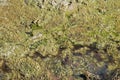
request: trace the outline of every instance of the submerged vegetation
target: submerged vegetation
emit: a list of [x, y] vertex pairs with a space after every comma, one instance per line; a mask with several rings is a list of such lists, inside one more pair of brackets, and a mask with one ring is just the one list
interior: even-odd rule
[[120, 4], [120, 0], [48, 0], [50, 1], [42, 0], [9, 0], [7, 6], [0, 5], [0, 80], [119, 80], [120, 78]]

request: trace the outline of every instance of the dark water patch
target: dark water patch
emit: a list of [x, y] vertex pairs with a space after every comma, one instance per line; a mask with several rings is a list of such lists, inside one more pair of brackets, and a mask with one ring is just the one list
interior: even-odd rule
[[42, 59], [44, 59], [48, 57], [48, 55], [44, 56], [39, 52], [35, 51], [37, 52], [34, 52], [32, 56], [28, 56], [31, 57], [33, 59], [39, 57]]
[[62, 64], [64, 65], [68, 64], [69, 60], [69, 57], [68, 56], [66, 57], [62, 60]]
[[69, 56], [67, 55], [66, 57], [61, 60], [62, 65], [71, 65], [72, 63]]
[[107, 48], [104, 48], [103, 51], [107, 53]]
[[11, 70], [8, 65], [5, 64], [3, 68], [3, 71], [6, 72], [11, 72]]
[[97, 47], [97, 42], [94, 42], [87, 47], [92, 51], [98, 51], [99, 49]]
[[32, 37], [33, 35], [33, 33], [31, 32], [25, 32], [28, 36]]
[[91, 50], [86, 50], [86, 55], [90, 55], [91, 54]]
[[86, 50], [86, 55], [91, 55], [92, 52], [97, 53], [98, 53], [99, 49], [97, 47], [97, 42], [95, 42], [89, 45], [86, 45], [86, 47], [90, 50]]
[[103, 51], [107, 53], [107, 49], [111, 46], [109, 45], [105, 45], [105, 48], [104, 46]]
[[23, 78], [25, 78], [25, 75], [22, 73], [20, 73], [20, 76]]
[[83, 1], [80, 3], [84, 5], [87, 6], [87, 3]]
[[73, 55], [74, 56], [78, 56], [82, 57], [83, 56], [82, 53], [78, 52], [74, 52]]
[[74, 48], [73, 50], [77, 50], [84, 47], [83, 45], [79, 44], [75, 44], [74, 46], [73, 44]]
[[120, 68], [116, 68], [118, 69], [113, 70], [110, 75], [110, 80], [120, 80]]
[[112, 55], [108, 56], [108, 63], [115, 63], [115, 61]]
[[119, 50], [120, 52], [120, 46], [116, 48]]
[[97, 69], [96, 74], [100, 76], [101, 79], [105, 79], [105, 80], [109, 77], [108, 76], [107, 72], [108, 68], [107, 64], [106, 64], [101, 67]]
[[103, 59], [102, 59], [100, 54], [102, 53], [94, 53], [94, 58], [98, 61], [103, 61]]
[[63, 53], [61, 52], [66, 49], [68, 48], [65, 46], [63, 46], [61, 45], [58, 50], [58, 55]]
[[120, 44], [120, 41], [112, 39], [109, 39], [112, 41], [118, 44], [119, 42]]
[[63, 51], [64, 50], [68, 48], [64, 46], [60, 46], [59, 49], [59, 50]]
[[[91, 63], [90, 63], [87, 70], [88, 70], [88, 75], [89, 73], [90, 77], [95, 78], [93, 77], [97, 78], [95, 80], [97, 79], [102, 80], [106, 80], [108, 77], [108, 64], [104, 64], [103, 66], [99, 67], [96, 65], [96, 62], [95, 64]], [[90, 78], [90, 80], [91, 80], [91, 79]]]
[[97, 70], [97, 73], [100, 77], [102, 79], [107, 79], [108, 78], [107, 75], [108, 77], [107, 71], [108, 67], [109, 66], [105, 65], [101, 67]]
[[0, 69], [4, 72], [9, 72], [7, 73], [11, 72], [11, 70], [9, 66], [7, 65], [7, 61], [1, 59], [0, 62], [1, 66], [0, 64]]
[[81, 74], [77, 75], [74, 75], [72, 76], [78, 79], [80, 78], [84, 80], [87, 80], [87, 78], [85, 74]]

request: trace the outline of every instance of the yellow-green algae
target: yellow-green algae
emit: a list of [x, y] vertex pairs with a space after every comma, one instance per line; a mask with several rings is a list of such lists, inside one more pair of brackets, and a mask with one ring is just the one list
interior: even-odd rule
[[[61, 4], [56, 6], [49, 2], [53, 0], [43, 2], [37, 2], [33, 0], [9, 0], [7, 6], [0, 5], [0, 63], [0, 79], [5, 80], [87, 80], [116, 80], [120, 80], [120, 22], [120, 0], [79, 0], [71, 1], [68, 6]], [[38, 4], [39, 3], [39, 7]]]

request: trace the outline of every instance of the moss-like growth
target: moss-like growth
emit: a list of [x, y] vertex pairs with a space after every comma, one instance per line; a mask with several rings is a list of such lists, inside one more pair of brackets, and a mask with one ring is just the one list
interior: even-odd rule
[[[101, 80], [106, 79], [119, 79], [119, 75], [120, 73], [118, 68], [120, 67], [120, 31], [119, 27], [120, 23], [119, 9], [120, 5], [120, 0], [100, 0], [102, 1], [94, 0], [72, 0], [48, 0], [50, 1], [42, 0], [9, 0], [10, 5], [6, 6], [2, 6], [0, 10], [0, 58], [4, 60], [0, 60], [0, 72], [3, 80], [17, 80], [22, 80], [20, 79], [27, 80], [69, 80], [96, 79]], [[4, 71], [6, 70], [11, 70], [8, 72]], [[4, 70], [2, 69], [4, 64]]]

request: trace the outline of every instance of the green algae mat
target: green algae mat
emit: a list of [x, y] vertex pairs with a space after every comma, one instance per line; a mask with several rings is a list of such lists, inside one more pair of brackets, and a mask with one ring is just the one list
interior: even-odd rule
[[0, 0], [0, 80], [120, 80], [120, 0]]

